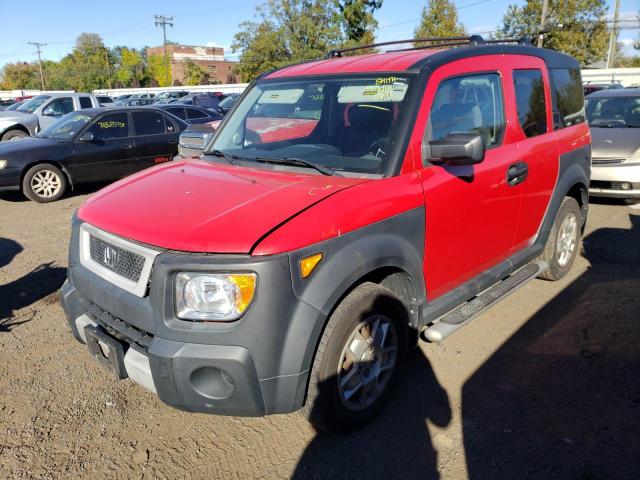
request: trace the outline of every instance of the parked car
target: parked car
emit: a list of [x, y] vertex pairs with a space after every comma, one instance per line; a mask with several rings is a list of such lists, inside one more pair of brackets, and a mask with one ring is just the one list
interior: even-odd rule
[[120, 102], [120, 101], [128, 99], [134, 95], [132, 94], [122, 94], [124, 95], [120, 95], [114, 98], [114, 102]]
[[178, 154], [181, 158], [196, 157], [201, 155], [206, 144], [220, 124], [222, 120], [214, 120], [209, 122], [201, 124], [194, 124], [190, 125], [180, 134], [178, 146]]
[[173, 103], [180, 104], [198, 106], [204, 108], [210, 109], [216, 111], [220, 102], [220, 94], [210, 93], [202, 93], [200, 94], [191, 94], [183, 97], [179, 99]]
[[224, 115], [228, 113], [235, 104], [240, 97], [241, 94], [237, 93], [227, 95], [224, 99], [223, 98], [220, 102], [218, 106], [218, 110]]
[[588, 96], [586, 112], [593, 142], [592, 169], [589, 193], [594, 196], [614, 197], [631, 199], [640, 197], [640, 88], [638, 89], [619, 89], [598, 91]]
[[8, 107], [15, 103], [16, 102], [12, 99], [8, 99], [6, 100], [0, 100], [0, 111], [2, 111], [6, 109]]
[[112, 106], [114, 102], [113, 98], [112, 98], [108, 96], [96, 96], [100, 106]]
[[3, 109], [3, 111], [12, 111], [16, 110], [27, 101], [26, 99], [24, 100], [17, 101]]
[[179, 119], [155, 109], [141, 108], [115, 108], [106, 110], [99, 108], [70, 113], [32, 138], [17, 142], [0, 143], [0, 190], [20, 190], [27, 198], [40, 203], [50, 202], [60, 199], [68, 188], [84, 182], [115, 180], [151, 166], [170, 161], [176, 153], [179, 134], [188, 125]]
[[114, 106], [147, 106], [153, 104], [153, 99], [149, 98], [130, 97], [130, 98], [114, 102]]
[[193, 124], [208, 123], [216, 120], [220, 120], [224, 117], [220, 113], [202, 108], [187, 105], [173, 104], [153, 104], [154, 107], [159, 108], [172, 114], [188, 123]]
[[154, 101], [155, 104], [163, 104], [167, 103], [171, 100], [176, 100], [182, 98], [190, 93], [186, 91], [168, 91], [166, 92], [162, 92], [155, 96]]
[[99, 103], [94, 95], [83, 93], [50, 93], [39, 95], [29, 100], [20, 106], [14, 111], [0, 111], [0, 140], [4, 141], [21, 139], [31, 136], [53, 124], [60, 118], [66, 114], [78, 110], [99, 107]]
[[597, 91], [604, 90], [616, 89], [620, 89], [624, 88], [622, 84], [618, 82], [612, 82], [608, 83], [587, 83], [583, 85], [583, 91], [585, 96]]
[[[408, 349], [415, 345], [418, 330], [430, 341], [442, 341], [489, 306], [537, 276], [556, 281], [568, 273], [576, 256], [587, 212], [590, 147], [589, 129], [585, 122], [580, 67], [575, 59], [551, 50], [484, 40], [476, 35], [464, 40], [442, 39], [451, 49], [412, 49], [380, 53], [342, 57], [343, 51], [333, 51], [327, 59], [284, 67], [264, 74], [252, 85], [207, 145], [203, 158], [174, 162], [109, 186], [84, 203], [73, 220], [68, 276], [60, 295], [74, 336], [88, 347], [89, 352], [119, 378], [129, 377], [157, 394], [165, 403], [188, 411], [235, 415], [262, 415], [302, 410], [319, 428], [340, 431], [356, 429], [374, 417], [389, 398]], [[491, 335], [489, 321], [482, 334]]]

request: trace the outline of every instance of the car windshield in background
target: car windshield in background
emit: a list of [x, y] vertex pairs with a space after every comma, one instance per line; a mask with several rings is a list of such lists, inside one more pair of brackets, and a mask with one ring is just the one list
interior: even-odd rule
[[624, 96], [613, 96], [607, 97], [588, 98], [587, 102], [586, 113], [589, 126], [594, 127], [606, 128], [625, 127], [640, 128], [640, 97]]
[[45, 95], [39, 95], [29, 100], [19, 107], [18, 106], [17, 111], [25, 113], [32, 113], [39, 107], [47, 100], [52, 97]]
[[358, 77], [326, 80], [266, 81], [259, 83], [248, 92], [212, 143], [207, 146], [207, 152], [242, 160], [263, 162], [287, 160], [300, 166], [304, 162], [329, 168], [333, 171], [345, 171], [366, 174], [383, 174], [390, 156], [399, 148], [399, 119], [408, 113], [407, 94], [410, 83], [409, 78], [394, 76]]
[[59, 140], [70, 140], [86, 125], [91, 121], [93, 117], [81, 112], [75, 112], [66, 115], [45, 129], [37, 135], [38, 137], [51, 138]]

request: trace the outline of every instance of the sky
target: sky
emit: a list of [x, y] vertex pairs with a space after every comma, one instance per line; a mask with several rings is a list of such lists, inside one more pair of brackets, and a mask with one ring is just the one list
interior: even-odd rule
[[[162, 44], [162, 29], [154, 25], [154, 14], [173, 16], [173, 26], [167, 29], [168, 39], [181, 44], [219, 46], [224, 47], [226, 56], [230, 59], [238, 58], [229, 47], [240, 23], [253, 18], [255, 7], [263, 0], [184, 0], [180, 2], [173, 0], [113, 0], [97, 2], [72, 0], [58, 1], [32, 0], [27, 4], [10, 0], [0, 0], [0, 67], [6, 63], [20, 61], [32, 61], [36, 59], [35, 48], [26, 42], [46, 43], [42, 50], [44, 59], [58, 61], [72, 50], [76, 37], [83, 32], [99, 33], [108, 47], [119, 45], [131, 47], [156, 46]], [[411, 38], [426, 0], [384, 0], [383, 7], [375, 13], [379, 26], [376, 36], [378, 41]], [[524, 0], [453, 0], [459, 11], [460, 19], [470, 33], [495, 31], [509, 3], [523, 4]], [[620, 18], [634, 19], [640, 6], [637, 0], [620, 0]], [[625, 53], [633, 54], [632, 41], [640, 32], [639, 28], [622, 30], [620, 38], [626, 45]], [[613, 0], [610, 6], [610, 14], [613, 15]]]

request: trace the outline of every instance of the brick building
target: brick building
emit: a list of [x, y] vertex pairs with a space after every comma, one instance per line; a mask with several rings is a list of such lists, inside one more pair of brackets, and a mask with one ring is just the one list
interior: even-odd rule
[[[166, 49], [171, 63], [172, 85], [184, 85], [186, 65], [186, 61], [190, 60], [201, 67], [208, 73], [212, 83], [239, 83], [241, 80], [238, 76], [233, 74], [233, 68], [237, 62], [227, 61], [224, 57], [224, 49], [219, 47], [209, 47], [169, 44]], [[147, 56], [156, 55], [164, 55], [164, 46], [150, 47], [146, 50]]]

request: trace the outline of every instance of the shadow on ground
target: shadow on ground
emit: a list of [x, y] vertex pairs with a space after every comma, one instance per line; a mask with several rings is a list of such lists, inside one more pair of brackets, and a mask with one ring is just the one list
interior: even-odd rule
[[431, 365], [417, 348], [408, 355], [404, 373], [399, 379], [398, 388], [390, 402], [374, 421], [355, 433], [339, 436], [318, 433], [304, 452], [293, 475], [293, 479], [319, 479], [338, 478], [361, 479], [390, 479], [409, 478], [432, 479], [439, 478], [437, 471], [437, 453], [434, 449], [426, 425], [427, 420], [441, 427], [448, 425], [451, 419], [451, 409], [447, 394], [436, 378]]
[[602, 228], [585, 237], [583, 255], [591, 264], [590, 268], [546, 305], [496, 351], [464, 385], [462, 396], [463, 433], [468, 472], [471, 479], [501, 478], [570, 479], [586, 480], [640, 478], [640, 292], [640, 216], [630, 215], [631, 229]]
[[[112, 182], [99, 182], [97, 183], [89, 183], [77, 185], [73, 189], [69, 189], [65, 194], [60, 201], [78, 196], [95, 193]], [[0, 193], [0, 200], [17, 203], [18, 202], [29, 202], [30, 200], [25, 197], [20, 191], [8, 191]]]
[[[0, 285], [0, 333], [10, 331], [13, 327], [30, 321], [36, 313], [32, 311], [19, 316], [14, 315], [16, 311], [31, 305], [41, 299], [57, 291], [62, 285], [66, 276], [65, 268], [55, 266], [53, 263], [47, 263], [39, 266], [32, 271], [20, 278], [5, 285]], [[11, 263], [15, 256], [19, 254], [23, 249], [21, 245], [13, 240], [0, 237], [0, 268], [4, 268]]]

